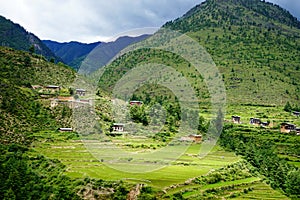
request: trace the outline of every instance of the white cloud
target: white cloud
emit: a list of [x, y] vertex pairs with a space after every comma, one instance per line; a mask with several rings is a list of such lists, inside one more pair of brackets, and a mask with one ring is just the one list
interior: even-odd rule
[[[137, 28], [150, 27], [159, 27], [167, 21], [174, 19], [181, 16], [191, 8], [204, 0], [107, 0], [66, 0], [62, 1], [58, 0], [49, 0], [45, 1], [37, 0], [0, 0], [0, 14], [21, 25], [29, 31], [35, 34], [42, 39], [50, 39], [58, 41], [69, 41], [73, 40], [85, 42], [103, 41], [121, 32]], [[290, 10], [295, 15], [300, 14], [300, 0], [269, 0], [277, 3]]]

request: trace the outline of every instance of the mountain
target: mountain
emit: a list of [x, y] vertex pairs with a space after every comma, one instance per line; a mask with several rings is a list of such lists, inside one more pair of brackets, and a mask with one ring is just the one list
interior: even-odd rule
[[29, 50], [32, 46], [35, 48], [30, 50], [33, 51], [37, 54], [41, 54], [49, 60], [53, 58], [57, 61], [63, 61], [53, 53], [38, 37], [31, 33], [26, 31], [23, 27], [18, 24], [14, 23], [10, 20], [2, 16], [0, 16], [0, 45], [13, 48], [17, 50], [29, 51]]
[[[300, 49], [300, 22], [287, 11], [276, 5], [258, 0], [207, 0], [207, 1], [193, 8], [180, 18], [166, 23], [163, 27], [169, 29], [175, 30], [187, 35], [203, 46], [210, 55], [221, 73], [226, 87], [227, 100], [231, 103], [272, 104], [282, 105], [289, 101], [294, 103], [298, 103], [300, 98], [299, 94], [300, 88], [300, 69], [299, 65], [300, 61], [299, 53]], [[157, 62], [159, 55], [152, 51], [140, 51], [120, 58], [105, 70], [103, 77], [108, 77], [99, 83], [102, 88], [112, 88], [116, 81], [133, 66], [140, 62]], [[209, 97], [205, 84], [199, 82], [198, 76], [180, 58], [172, 57], [172, 53], [165, 52], [161, 62], [173, 66], [188, 78], [194, 87], [204, 92], [198, 96], [202, 99]], [[165, 56], [168, 54], [169, 59]]]
[[53, 41], [46, 40], [42, 41], [59, 57], [62, 58], [65, 63], [77, 70], [79, 69], [82, 62], [91, 51], [95, 49], [99, 55], [99, 62], [101, 66], [104, 65], [114, 57], [118, 53], [123, 49], [129, 45], [133, 43], [138, 42], [149, 36], [147, 35], [142, 35], [137, 37], [129, 37], [127, 36], [121, 37], [114, 41], [106, 43], [102, 42], [98, 42], [87, 44], [86, 43], [74, 42], [61, 43]]
[[94, 48], [100, 44], [101, 44], [101, 42], [97, 42], [88, 44], [85, 43], [75, 42], [76, 41], [61, 43], [49, 40], [43, 40], [43, 43], [50, 49], [51, 49], [54, 54], [61, 58], [62, 58], [63, 62], [77, 69], [80, 64], [87, 54], [91, 52]]

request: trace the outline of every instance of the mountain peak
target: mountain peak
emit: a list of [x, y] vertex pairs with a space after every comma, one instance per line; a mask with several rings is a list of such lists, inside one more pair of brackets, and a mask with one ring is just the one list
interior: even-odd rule
[[259, 0], [207, 0], [193, 8], [180, 18], [173, 21], [168, 22], [163, 26], [168, 27], [172, 24], [173, 28], [175, 27], [180, 30], [185, 31], [188, 27], [194, 31], [200, 30], [204, 27], [212, 27], [228, 25], [257, 25], [267, 27], [271, 25], [280, 24], [296, 28], [300, 28], [300, 22], [286, 10], [277, 5], [272, 3]]

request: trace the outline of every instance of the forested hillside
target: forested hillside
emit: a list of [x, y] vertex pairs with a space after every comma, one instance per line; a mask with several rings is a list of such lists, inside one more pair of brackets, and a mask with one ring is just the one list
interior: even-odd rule
[[[291, 15], [288, 12], [277, 6], [257, 0], [246, 1], [240, 0], [229, 0], [223, 1], [213, 0], [209, 0], [192, 9], [182, 17], [166, 23], [163, 27], [179, 31], [191, 37], [206, 49], [213, 59], [222, 75], [226, 88], [227, 98], [230, 103], [236, 103], [271, 104], [283, 105], [288, 101], [295, 103], [299, 101], [300, 81], [299, 55], [300, 35], [299, 22]], [[142, 63], [160, 60], [163, 63], [176, 66], [178, 62], [182, 63], [176, 67], [184, 76], [191, 80], [195, 79], [192, 83], [200, 91], [206, 90], [203, 85], [197, 86], [197, 82], [189, 67], [173, 55], [165, 56], [166, 53], [153, 53], [153, 51], [144, 50], [135, 54], [127, 55], [118, 59], [108, 68], [104, 75], [111, 78], [102, 81], [108, 83], [120, 78], [121, 74], [128, 70], [126, 65], [130, 66], [134, 63], [142, 62]], [[208, 96], [204, 92], [204, 97]]]
[[38, 37], [31, 33], [26, 31], [23, 27], [18, 24], [17, 24], [2, 16], [0, 16], [0, 46], [4, 46], [13, 48], [19, 50], [34, 52], [34, 53], [42, 55], [49, 60], [52, 59], [58, 62], [62, 60], [53, 53]]
[[164, 27], [179, 31], [190, 36], [199, 42], [210, 53], [223, 76], [226, 86], [228, 95], [230, 102], [238, 102], [276, 104], [282, 104], [288, 101], [298, 102], [300, 87], [299, 82], [300, 74], [299, 61], [300, 27], [300, 22], [287, 11], [276, 5], [262, 1], [256, 0], [209, 0], [192, 9], [182, 17], [166, 23]]

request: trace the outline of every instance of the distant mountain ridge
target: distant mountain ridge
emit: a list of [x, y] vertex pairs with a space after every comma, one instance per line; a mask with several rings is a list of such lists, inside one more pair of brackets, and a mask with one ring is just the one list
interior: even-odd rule
[[6, 18], [2, 16], [0, 16], [0, 46], [4, 46], [12, 48], [18, 50], [29, 51], [30, 47], [34, 46], [34, 50], [36, 54], [40, 54], [47, 58], [49, 60], [53, 58], [58, 62], [62, 60], [53, 53], [38, 37], [31, 33], [26, 31], [21, 25], [17, 24]]
[[70, 42], [64, 42], [62, 43], [54, 41], [48, 40], [43, 40], [43, 43], [50, 49], [51, 49], [54, 54], [59, 57], [64, 61], [64, 63], [69, 65], [76, 69], [77, 69], [80, 64], [87, 54], [100, 44], [101, 44], [101, 42], [89, 43], [91, 44], [82, 43], [74, 41]]
[[148, 37], [150, 35], [143, 35], [135, 37], [123, 36], [112, 42], [98, 42], [86, 44], [87, 43], [74, 42], [76, 41], [61, 43], [49, 40], [43, 40], [44, 44], [48, 46], [51, 50], [67, 64], [77, 70], [79, 69], [82, 62], [91, 51], [97, 48], [97, 50], [101, 49], [101, 52], [99, 51], [99, 65], [104, 65], [108, 62], [118, 53], [123, 49], [129, 45], [140, 41]]

